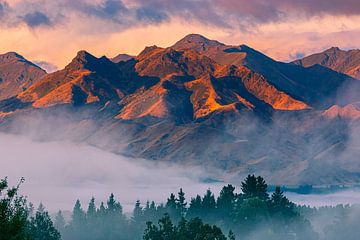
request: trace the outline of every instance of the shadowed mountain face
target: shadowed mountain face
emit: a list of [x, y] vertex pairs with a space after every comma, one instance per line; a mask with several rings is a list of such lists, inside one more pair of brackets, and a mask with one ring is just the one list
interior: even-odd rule
[[308, 56], [302, 59], [297, 60], [292, 63], [306, 67], [309, 67], [317, 64], [334, 70], [335, 71], [343, 73], [358, 79], [360, 79], [360, 50], [353, 50], [345, 51], [340, 49], [336, 47], [332, 47], [326, 51]]
[[41, 77], [47, 73], [43, 69], [28, 61], [23, 57], [13, 52], [4, 54], [0, 55], [0, 100], [1, 100], [15, 96], [20, 93], [33, 84], [39, 81]]
[[86, 142], [111, 151], [152, 160], [175, 162], [182, 165], [203, 165], [213, 176], [226, 180], [237, 179], [248, 173], [262, 174], [276, 184], [329, 184], [357, 182], [360, 178], [360, 163], [353, 158], [359, 152], [358, 148], [348, 147], [354, 145], [353, 133], [359, 124], [360, 81], [349, 76], [319, 65], [307, 67], [278, 62], [245, 45], [229, 46], [192, 33], [168, 48], [146, 47], [137, 57], [111, 61], [105, 57], [97, 58], [83, 50], [62, 70], [38, 78], [30, 87], [11, 98], [4, 96], [0, 104], [0, 130], [30, 135], [40, 140], [59, 139], [70, 139], [76, 142]]

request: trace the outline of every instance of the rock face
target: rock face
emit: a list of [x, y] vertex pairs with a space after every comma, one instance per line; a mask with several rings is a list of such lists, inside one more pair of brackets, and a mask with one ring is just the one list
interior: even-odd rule
[[336, 47], [332, 47], [326, 51], [308, 56], [302, 59], [297, 60], [292, 63], [306, 67], [312, 66], [316, 64], [332, 69], [335, 71], [343, 73], [358, 79], [360, 79], [360, 50], [353, 50], [345, 51], [340, 49]]
[[46, 72], [42, 69], [34, 64], [28, 61], [23, 57], [18, 54], [13, 52], [11, 52], [4, 54], [0, 55], [0, 100], [12, 97], [22, 92], [30, 86], [40, 80], [42, 76], [46, 75]]
[[352, 135], [360, 121], [358, 104], [360, 95], [352, 93], [360, 92], [360, 81], [349, 76], [319, 65], [303, 67], [299, 64], [278, 62], [245, 45], [229, 46], [192, 33], [166, 49], [155, 46], [147, 47], [136, 57], [123, 60], [110, 60], [105, 57], [97, 58], [82, 50], [63, 70], [39, 77], [26, 89], [12, 97], [0, 95], [0, 130], [25, 134], [36, 131], [36, 138], [43, 140], [64, 138], [89, 143], [111, 151], [153, 160], [174, 162], [184, 165], [202, 165], [221, 179], [242, 178], [243, 174], [254, 173], [263, 175], [275, 184], [330, 184], [355, 182], [360, 180], [360, 162], [353, 160], [359, 149], [352, 147], [349, 155], [349, 146], [354, 146]]

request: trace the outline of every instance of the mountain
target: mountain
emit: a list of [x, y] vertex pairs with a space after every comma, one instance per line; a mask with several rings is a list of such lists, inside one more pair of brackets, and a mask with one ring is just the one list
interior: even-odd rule
[[328, 49], [323, 52], [311, 55], [293, 62], [295, 64], [307, 67], [313, 66], [317, 64], [334, 70], [335, 71], [343, 73], [355, 78], [360, 79], [360, 50], [351, 50], [345, 51], [340, 49], [336, 47], [331, 47], [333, 48]]
[[118, 63], [122, 61], [127, 61], [134, 58], [135, 57], [127, 54], [118, 54], [118, 55], [112, 58], [111, 57], [111, 61], [115, 62], [113, 63]]
[[0, 55], [0, 100], [1, 100], [15, 96], [23, 91], [33, 84], [39, 81], [42, 76], [46, 75], [46, 72], [42, 69], [34, 64], [30, 62], [20, 55], [14, 52], [10, 52], [8, 53]]
[[80, 51], [64, 69], [43, 76], [25, 90], [13, 97], [0, 101], [0, 131], [29, 135], [41, 141], [63, 139], [87, 143], [116, 153], [138, 158], [175, 163], [185, 166], [201, 165], [214, 177], [226, 181], [237, 180], [249, 173], [257, 173], [266, 177], [274, 184], [340, 184], [358, 182], [360, 178], [360, 163], [353, 158], [360, 152], [354, 145], [354, 134], [360, 121], [358, 109], [360, 81], [320, 65], [305, 67], [291, 63], [278, 62], [245, 45], [231, 46], [192, 33], [168, 48], [153, 46], [147, 47], [137, 56], [126, 61], [114, 61], [105, 57], [97, 58], [85, 51]]
[[32, 107], [39, 108], [48, 107], [63, 104], [82, 105], [96, 102], [105, 103], [108, 101], [112, 101], [116, 102], [126, 95], [132, 93], [133, 89], [140, 87], [141, 83], [137, 83], [136, 79], [131, 77], [126, 78], [120, 68], [114, 63], [105, 57], [97, 58], [85, 51], [80, 51], [74, 59], [64, 69], [48, 75], [38, 82], [17, 96], [20, 101], [32, 103]]

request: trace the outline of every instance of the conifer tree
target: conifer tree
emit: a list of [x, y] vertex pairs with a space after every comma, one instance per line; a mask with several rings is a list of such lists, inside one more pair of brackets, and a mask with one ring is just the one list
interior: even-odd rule
[[78, 199], [75, 204], [72, 214], [71, 227], [72, 225], [73, 230], [78, 231], [83, 231], [84, 228], [86, 223], [86, 218], [85, 213], [82, 208], [81, 205], [80, 200]]
[[44, 207], [41, 203], [35, 215], [35, 217], [32, 217], [30, 223], [30, 231], [31, 239], [36, 240], [60, 240], [61, 237], [59, 232], [55, 228], [51, 219], [47, 211], [45, 211]]
[[223, 187], [221, 191], [217, 200], [217, 206], [218, 212], [220, 215], [220, 216], [225, 218], [230, 216], [231, 215], [234, 208], [235, 196], [235, 192], [234, 194], [235, 187], [229, 184], [229, 185]]
[[54, 227], [61, 233], [63, 233], [64, 232], [66, 223], [63, 215], [61, 210], [59, 210], [56, 215], [55, 218]]
[[184, 217], [186, 212], [186, 207], [187, 203], [186, 201], [185, 194], [182, 189], [181, 187], [180, 190], [178, 193], [178, 198], [176, 203], [177, 207], [177, 208], [179, 211], [181, 217]]

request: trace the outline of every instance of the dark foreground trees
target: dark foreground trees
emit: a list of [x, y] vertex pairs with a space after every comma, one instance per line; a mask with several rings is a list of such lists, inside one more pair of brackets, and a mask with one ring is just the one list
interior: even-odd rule
[[[184, 218], [179, 222], [177, 226], [173, 224], [169, 215], [165, 214], [163, 218], [159, 220], [158, 225], [155, 225], [149, 221], [143, 237], [144, 240], [192, 240], [196, 239], [211, 240], [228, 240], [223, 234], [220, 228], [216, 226], [212, 226], [203, 223], [201, 219], [197, 218], [192, 219], [188, 221]], [[231, 233], [230, 238], [234, 239], [234, 235]]]
[[186, 240], [191, 239], [202, 240], [267, 239], [272, 240], [317, 239], [317, 234], [313, 231], [309, 221], [299, 214], [299, 208], [285, 197], [280, 188], [276, 188], [270, 196], [264, 179], [250, 174], [241, 184], [241, 191], [237, 192], [235, 187], [231, 185], [224, 186], [217, 196], [209, 189], [202, 195], [198, 195], [187, 201], [185, 193], [181, 188], [177, 194], [171, 194], [164, 204], [157, 204], [149, 201], [143, 206], [140, 201], [136, 202], [132, 216], [126, 216], [121, 205], [112, 193], [105, 203], [96, 204], [95, 198], [90, 199], [88, 205], [83, 207], [80, 201], [76, 201], [70, 218], [67, 222], [60, 210], [54, 217], [54, 224], [41, 204], [35, 214], [24, 197], [18, 195], [19, 186], [9, 188], [6, 179], [0, 182], [0, 240], [60, 240], [60, 234], [62, 240], [135, 240], [139, 239], [152, 240]]
[[18, 192], [20, 185], [24, 180], [22, 179], [16, 187], [9, 187], [8, 185], [7, 178], [0, 180], [0, 240], [60, 240], [60, 234], [54, 227], [49, 215], [45, 210], [41, 204], [33, 217], [32, 215], [32, 209], [27, 203], [26, 198], [18, 195]]
[[280, 188], [276, 188], [274, 193], [269, 194], [265, 180], [261, 177], [250, 175], [241, 183], [241, 191], [237, 192], [234, 186], [230, 185], [224, 186], [217, 198], [209, 188], [202, 196], [198, 195], [187, 201], [185, 192], [181, 188], [177, 194], [171, 194], [163, 205], [148, 201], [144, 206], [137, 200], [131, 217], [124, 216], [120, 203], [116, 201], [114, 195], [110, 195], [108, 201], [97, 206], [93, 197], [84, 208], [78, 199], [75, 204], [72, 215], [72, 220], [65, 224], [62, 215], [58, 213], [55, 224], [61, 232], [64, 240], [99, 239], [109, 240], [116, 239], [160, 239], [178, 239], [182, 240], [193, 239], [225, 239], [225, 233], [229, 233], [227, 238], [233, 240], [237, 235], [237, 239], [253, 239], [290, 240], [295, 239], [300, 240], [304, 239], [308, 240], [317, 239], [317, 234], [313, 231], [309, 221], [300, 215], [295, 205], [286, 198]]

